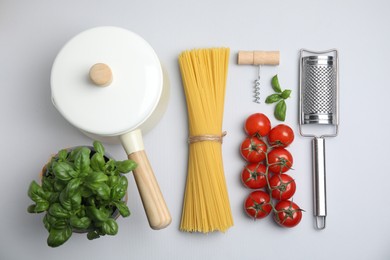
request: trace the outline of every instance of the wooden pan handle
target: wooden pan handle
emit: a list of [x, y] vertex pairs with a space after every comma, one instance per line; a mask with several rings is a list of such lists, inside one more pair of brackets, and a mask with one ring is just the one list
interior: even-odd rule
[[239, 51], [238, 56], [238, 64], [243, 65], [279, 65], [280, 59], [280, 52], [278, 51]]
[[140, 129], [136, 129], [136, 130], [126, 133], [120, 136], [120, 139], [129, 159], [135, 161], [138, 165], [133, 173], [136, 183], [144, 208], [147, 217], [151, 228], [156, 230], [166, 228], [171, 222], [171, 217], [164, 199], [145, 151], [142, 138], [142, 134]]
[[171, 222], [171, 217], [164, 199], [146, 154], [144, 150], [138, 151], [128, 155], [128, 158], [135, 161], [138, 165], [136, 169], [133, 171], [135, 180], [137, 185], [148, 220], [151, 228], [156, 230], [166, 228]]

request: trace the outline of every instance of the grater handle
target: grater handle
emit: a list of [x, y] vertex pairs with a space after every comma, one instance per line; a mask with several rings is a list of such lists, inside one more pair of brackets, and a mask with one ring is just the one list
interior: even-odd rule
[[317, 229], [325, 229], [325, 219], [327, 214], [326, 195], [326, 180], [325, 157], [325, 139], [322, 137], [315, 137], [312, 142], [313, 158], [312, 156], [313, 162], [313, 180], [314, 202], [314, 215], [316, 219], [316, 225]]

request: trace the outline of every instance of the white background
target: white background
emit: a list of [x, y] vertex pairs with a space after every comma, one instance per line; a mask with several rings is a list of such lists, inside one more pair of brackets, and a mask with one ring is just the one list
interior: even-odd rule
[[[152, 1], [148, 0], [118, 1], [34, 1], [0, 0], [0, 66], [1, 170], [0, 195], [1, 203], [0, 260], [40, 259], [183, 259], [390, 259], [389, 190], [388, 153], [390, 128], [388, 115], [390, 42], [390, 2], [383, 0], [361, 1], [311, 1], [307, 0], [285, 1], [242, 0], [190, 1]], [[42, 215], [29, 215], [25, 210], [31, 202], [26, 194], [29, 183], [35, 179], [49, 155], [65, 147], [91, 144], [91, 140], [67, 123], [53, 107], [50, 100], [50, 70], [55, 56], [66, 41], [83, 30], [102, 25], [120, 26], [138, 33], [152, 45], [168, 73], [171, 84], [170, 102], [166, 113], [159, 124], [145, 136], [145, 143], [157, 177], [173, 218], [172, 224], [166, 229], [155, 232], [149, 228], [132, 176], [129, 187], [131, 218], [119, 219], [119, 234], [114, 237], [105, 237], [89, 242], [84, 235], [73, 235], [66, 244], [56, 249], [49, 248], [46, 244], [47, 232], [41, 223]], [[227, 233], [193, 234], [179, 232], [179, 227], [185, 184], [187, 161], [187, 121], [185, 101], [177, 60], [179, 53], [188, 48], [230, 46], [231, 52], [223, 129], [228, 132], [223, 145], [225, 173], [235, 225]], [[275, 225], [271, 218], [254, 222], [243, 214], [242, 203], [248, 192], [239, 181], [239, 174], [244, 164], [237, 150], [244, 136], [242, 125], [246, 117], [255, 112], [263, 112], [270, 116], [273, 125], [277, 124], [272, 114], [273, 106], [252, 103], [252, 85], [258, 70], [252, 66], [238, 66], [236, 61], [238, 50], [281, 50], [281, 63], [279, 67], [265, 67], [262, 71], [262, 99], [272, 92], [269, 82], [272, 76], [278, 72], [282, 88], [292, 88], [292, 97], [288, 100], [287, 123], [296, 131], [296, 139], [290, 148], [295, 160], [293, 175], [298, 185], [295, 200], [306, 211], [299, 226], [293, 229], [283, 229]], [[310, 140], [298, 136], [298, 55], [301, 48], [317, 50], [338, 48], [340, 56], [340, 135], [326, 141], [328, 208], [327, 228], [323, 231], [315, 231], [312, 212], [311, 157]], [[119, 160], [127, 158], [120, 145], [109, 145], [106, 150]]]

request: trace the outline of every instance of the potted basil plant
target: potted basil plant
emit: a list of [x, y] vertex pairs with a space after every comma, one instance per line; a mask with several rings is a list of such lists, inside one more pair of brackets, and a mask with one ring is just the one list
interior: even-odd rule
[[71, 236], [73, 232], [81, 233], [87, 233], [87, 238], [91, 240], [104, 235], [115, 235], [118, 231], [118, 225], [115, 219], [119, 216], [128, 217], [130, 212], [126, 204], [126, 199], [128, 183], [127, 178], [123, 175], [135, 169], [137, 165], [133, 160], [116, 161], [105, 154], [105, 150], [101, 142], [95, 141], [92, 147], [81, 146], [71, 149], [63, 149], [47, 163], [42, 171], [41, 185], [32, 180], [28, 190], [28, 195], [34, 203], [27, 208], [29, 213], [45, 213], [43, 220], [44, 227], [48, 230], [47, 244], [51, 247], [58, 247], [67, 241]]

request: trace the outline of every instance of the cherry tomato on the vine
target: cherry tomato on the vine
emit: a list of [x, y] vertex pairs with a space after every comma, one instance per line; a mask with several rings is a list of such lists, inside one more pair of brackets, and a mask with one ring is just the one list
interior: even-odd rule
[[293, 142], [294, 138], [294, 133], [292, 129], [288, 126], [284, 124], [279, 124], [270, 130], [268, 137], [269, 142], [271, 146], [275, 146], [286, 147], [290, 145]]
[[270, 198], [269, 196], [266, 192], [259, 190], [250, 193], [245, 202], [244, 207], [247, 214], [254, 219], [260, 219], [266, 217], [271, 212], [272, 208], [270, 204]]
[[275, 174], [269, 181], [270, 187], [272, 192], [271, 193], [272, 198], [280, 200], [286, 200], [291, 198], [294, 194], [296, 189], [296, 185], [294, 179], [290, 176], [286, 174]]
[[243, 170], [241, 174], [241, 178], [242, 182], [247, 188], [254, 189], [259, 189], [263, 188], [267, 185], [266, 172], [266, 166], [260, 163], [251, 163], [247, 165], [246, 165]]
[[269, 118], [265, 115], [261, 113], [257, 113], [250, 115], [246, 120], [244, 130], [250, 136], [258, 135], [263, 137], [268, 135], [269, 132], [271, 128], [271, 124]]
[[302, 216], [302, 210], [298, 205], [291, 201], [287, 200], [283, 200], [283, 201], [278, 202], [275, 207], [276, 212], [274, 216], [274, 220], [281, 226], [290, 228], [295, 226], [298, 225], [301, 220]]
[[274, 173], [277, 174], [283, 173], [287, 171], [292, 167], [293, 163], [293, 158], [290, 152], [287, 150], [283, 148], [278, 147], [271, 150], [268, 154], [268, 160], [269, 170]]
[[260, 140], [256, 137], [248, 137], [242, 142], [240, 150], [242, 155], [245, 160], [249, 162], [256, 163], [260, 162], [264, 160], [266, 156], [267, 146], [262, 140]]

